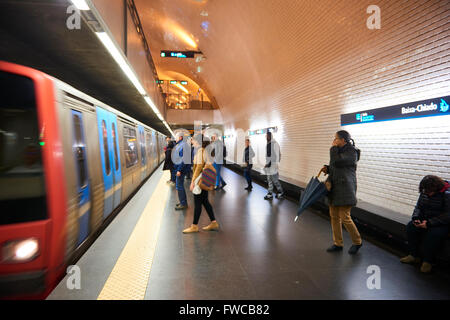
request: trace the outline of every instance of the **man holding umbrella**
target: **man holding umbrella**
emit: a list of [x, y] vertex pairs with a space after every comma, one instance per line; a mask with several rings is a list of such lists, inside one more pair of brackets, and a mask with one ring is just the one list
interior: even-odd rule
[[354, 142], [350, 135], [347, 131], [342, 130], [335, 133], [335, 137], [330, 150], [330, 164], [325, 166], [320, 170], [329, 176], [326, 183], [330, 185], [329, 199], [330, 203], [329, 208], [330, 213], [334, 244], [326, 250], [329, 252], [335, 252], [343, 250], [342, 223], [350, 235], [353, 243], [349, 250], [349, 254], [356, 254], [362, 245], [362, 239], [350, 215], [351, 209], [357, 203], [356, 194], [356, 174], [357, 162], [359, 159], [359, 151], [355, 146]]

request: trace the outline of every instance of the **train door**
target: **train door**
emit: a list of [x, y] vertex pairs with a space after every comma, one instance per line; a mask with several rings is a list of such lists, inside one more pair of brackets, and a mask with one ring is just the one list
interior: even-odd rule
[[159, 161], [159, 157], [157, 147], [156, 131], [152, 131], [152, 151], [154, 162], [154, 167], [156, 167], [158, 165]]
[[146, 175], [147, 156], [146, 152], [145, 139], [145, 132], [143, 127], [139, 125], [138, 124], [139, 142], [141, 153], [141, 181], [145, 179]]
[[89, 233], [90, 212], [91, 207], [90, 194], [90, 185], [88, 177], [88, 171], [85, 138], [83, 132], [83, 121], [81, 112], [72, 110], [72, 119], [74, 131], [73, 148], [75, 159], [77, 174], [78, 214], [78, 221], [79, 229], [77, 246], [81, 244], [87, 237]]
[[111, 135], [110, 117], [109, 113], [105, 110], [101, 108], [97, 107], [97, 115], [99, 134], [99, 139], [101, 159], [103, 177], [104, 185], [104, 208], [103, 217], [105, 218], [112, 212], [114, 204], [114, 176], [112, 160], [112, 152], [110, 142], [113, 139], [110, 139]]
[[117, 208], [121, 201], [122, 180], [121, 167], [121, 162], [119, 148], [119, 143], [117, 121], [117, 117], [113, 113], [109, 113], [109, 117], [110, 121], [109, 127], [111, 130], [111, 144], [110, 142], [111, 149], [113, 168], [113, 209]]

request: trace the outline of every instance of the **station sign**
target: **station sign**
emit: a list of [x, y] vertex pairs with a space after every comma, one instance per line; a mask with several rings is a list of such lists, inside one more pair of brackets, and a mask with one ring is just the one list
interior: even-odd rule
[[161, 57], [174, 58], [194, 58], [195, 54], [200, 52], [194, 51], [175, 51], [161, 50]]
[[352, 113], [344, 114], [341, 115], [341, 126], [373, 122], [387, 121], [434, 116], [446, 115], [450, 115], [449, 105], [450, 101], [450, 96], [436, 98], [392, 106], [369, 110]]
[[249, 130], [248, 133], [249, 136], [261, 134], [264, 134], [268, 132], [274, 133], [278, 131], [278, 128], [276, 127], [268, 127], [268, 128], [253, 130]]

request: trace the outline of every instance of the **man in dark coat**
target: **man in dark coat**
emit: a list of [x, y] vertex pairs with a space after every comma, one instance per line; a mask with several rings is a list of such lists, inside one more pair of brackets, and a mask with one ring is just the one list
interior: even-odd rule
[[410, 221], [406, 226], [409, 250], [409, 255], [399, 260], [402, 262], [411, 264], [420, 262], [418, 248], [423, 237], [424, 252], [423, 261], [420, 272], [427, 273], [431, 272], [432, 264], [440, 244], [446, 239], [449, 233], [450, 217], [450, 184], [439, 177], [433, 175], [429, 175], [424, 177], [420, 183], [419, 188], [420, 195]]
[[246, 190], [251, 191], [253, 187], [252, 186], [251, 172], [253, 164], [253, 159], [255, 155], [255, 154], [252, 147], [251, 147], [249, 138], [246, 138], [245, 143], [246, 147], [244, 151], [243, 159], [244, 165], [244, 177], [246, 178], [248, 185], [245, 189]]
[[349, 254], [356, 254], [359, 249], [362, 245], [362, 239], [351, 217], [351, 208], [357, 204], [356, 191], [357, 187], [356, 174], [357, 162], [359, 159], [359, 150], [355, 148], [354, 143], [347, 131], [342, 130], [337, 132], [330, 151], [330, 160], [329, 165], [324, 166], [321, 171], [329, 175], [326, 183], [331, 185], [331, 189], [329, 193], [329, 206], [334, 244], [326, 250], [329, 252], [341, 251], [343, 247], [342, 224], [350, 234], [353, 244], [349, 250]]
[[171, 158], [172, 151], [175, 145], [174, 141], [170, 140], [169, 140], [167, 145], [165, 148], [165, 161], [163, 166], [163, 170], [170, 170], [171, 175], [171, 179], [166, 182], [172, 185], [175, 185], [176, 179], [176, 173], [173, 162]]

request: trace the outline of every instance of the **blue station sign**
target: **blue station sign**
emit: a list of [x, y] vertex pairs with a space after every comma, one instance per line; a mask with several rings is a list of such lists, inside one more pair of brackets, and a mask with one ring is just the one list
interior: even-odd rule
[[403, 104], [381, 108], [346, 114], [341, 114], [341, 126], [373, 122], [386, 121], [433, 116], [450, 115], [449, 105], [450, 101], [450, 96], [443, 97], [419, 101]]

